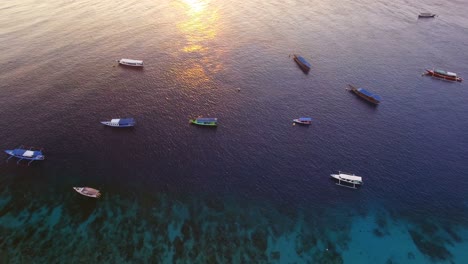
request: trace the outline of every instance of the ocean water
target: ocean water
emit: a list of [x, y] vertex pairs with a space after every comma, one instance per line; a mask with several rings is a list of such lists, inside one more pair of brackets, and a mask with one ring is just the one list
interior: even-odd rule
[[[426, 68], [443, 68], [468, 79], [468, 4], [464, 1], [322, 1], [310, 0], [266, 1], [164, 0], [160, 1], [8, 0], [0, 1], [0, 104], [2, 149], [11, 149], [22, 144], [44, 148], [46, 160], [29, 166], [3, 161], [0, 166], [0, 263], [79, 263], [97, 261], [104, 263], [468, 263], [468, 103], [468, 89], [465, 83], [452, 83], [421, 76]], [[356, 190], [336, 186], [329, 176], [340, 169], [363, 176], [364, 186]], [[380, 95], [384, 101], [376, 108], [345, 90], [347, 84], [356, 84]], [[136, 128], [121, 130], [102, 126], [99, 121], [117, 117], [135, 117]], [[190, 126], [187, 120], [197, 116], [218, 116], [220, 126], [214, 129]], [[72, 186], [91, 186], [102, 191], [101, 199], [86, 198], [73, 191]], [[139, 70], [116, 65], [117, 58], [143, 59], [146, 67]], [[292, 61], [291, 54], [300, 54], [313, 65], [307, 76]], [[292, 126], [292, 118], [311, 115], [315, 120], [310, 127]], [[417, 19], [417, 13], [429, 11], [440, 15], [433, 19]]]

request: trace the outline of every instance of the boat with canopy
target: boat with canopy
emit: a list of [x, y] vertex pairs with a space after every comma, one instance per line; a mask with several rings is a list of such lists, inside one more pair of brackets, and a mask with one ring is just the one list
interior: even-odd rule
[[28, 166], [34, 161], [41, 161], [45, 159], [45, 157], [43, 153], [42, 154], [42, 149], [36, 150], [35, 148], [31, 147], [27, 148], [23, 146], [19, 146], [21, 147], [11, 150], [5, 150], [5, 154], [6, 153], [11, 156], [7, 159], [7, 161], [13, 157], [18, 159], [17, 164], [18, 164], [23, 160], [28, 160]]
[[357, 176], [353, 174], [343, 173], [340, 170], [338, 174], [331, 174], [330, 176], [338, 181], [339, 182], [335, 184], [345, 187], [347, 187], [356, 189], [356, 185], [362, 185], [363, 183], [362, 178], [361, 176]]
[[136, 123], [134, 119], [135, 118], [124, 118], [122, 119], [112, 119], [109, 121], [101, 121], [101, 123], [107, 126], [116, 127], [133, 127]]
[[122, 65], [136, 67], [143, 67], [143, 62], [142, 60], [138, 60], [128, 59], [123, 58], [119, 60], [118, 59], [118, 63]]
[[192, 124], [203, 126], [217, 126], [217, 118], [197, 118], [195, 119], [191, 119], [188, 121]]

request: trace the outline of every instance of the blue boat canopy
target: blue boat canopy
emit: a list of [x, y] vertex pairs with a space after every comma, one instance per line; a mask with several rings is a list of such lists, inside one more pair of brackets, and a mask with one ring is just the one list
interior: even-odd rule
[[362, 88], [358, 88], [358, 91], [365, 95], [369, 97], [371, 97], [378, 101], [381, 101], [381, 97], [378, 95], [372, 93]]
[[35, 157], [41, 155], [43, 155], [41, 151], [37, 151], [22, 149], [14, 149], [12, 152], [13, 155], [16, 156], [21, 156], [26, 158], [30, 158]]
[[310, 68], [311, 66], [312, 65], [303, 58], [304, 57], [298, 56], [297, 57], [297, 58], [301, 63]]
[[301, 117], [300, 116], [299, 121], [312, 121], [312, 118], [308, 117]]
[[197, 118], [196, 121], [201, 122], [217, 122], [217, 118]]
[[124, 118], [126, 119], [121, 119], [119, 120], [119, 124], [128, 124], [135, 123], [134, 119], [132, 118]]

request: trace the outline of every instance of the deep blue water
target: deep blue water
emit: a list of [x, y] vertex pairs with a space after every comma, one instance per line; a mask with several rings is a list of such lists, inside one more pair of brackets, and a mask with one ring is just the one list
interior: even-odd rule
[[[13, 263], [55, 263], [66, 257], [77, 263], [95, 261], [114, 263], [326, 263], [426, 263], [430, 262], [461, 263], [467, 262], [468, 186], [468, 117], [468, 90], [465, 83], [453, 83], [420, 76], [426, 68], [443, 68], [468, 79], [468, 34], [467, 4], [462, 1], [419, 1], [411, 3], [404, 1], [275, 1], [263, 2], [183, 0], [179, 1], [51, 1], [15, 0], [0, 3], [0, 46], [1, 50], [0, 97], [2, 149], [10, 149], [22, 144], [43, 147], [47, 160], [27, 167], [3, 163], [0, 168], [0, 259]], [[340, 169], [364, 177], [364, 186], [357, 191], [338, 187], [328, 177]], [[350, 82], [383, 96], [381, 105], [373, 107], [344, 89]], [[135, 117], [136, 128], [121, 130], [100, 126], [99, 121], [117, 117]], [[199, 115], [218, 117], [219, 127], [213, 129], [190, 126], [188, 120]], [[96, 202], [74, 193], [71, 186], [90, 186], [100, 189], [104, 196]], [[117, 66], [115, 60], [124, 57], [145, 60], [143, 71]], [[289, 57], [294, 53], [304, 56], [313, 66], [306, 76]], [[311, 115], [315, 120], [311, 127], [292, 126], [292, 118]], [[417, 14], [426, 10], [440, 15], [434, 19], [417, 19]]]

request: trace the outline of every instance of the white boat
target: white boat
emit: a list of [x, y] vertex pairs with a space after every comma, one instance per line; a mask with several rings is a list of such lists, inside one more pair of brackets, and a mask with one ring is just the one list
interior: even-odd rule
[[113, 127], [133, 127], [136, 123], [134, 119], [132, 118], [125, 118], [121, 119], [117, 118], [118, 119], [112, 119], [109, 121], [101, 121], [102, 124]]
[[[338, 174], [331, 174], [330, 176], [333, 178], [338, 180], [338, 183], [335, 184], [342, 186], [356, 189], [356, 185], [362, 185], [363, 183], [362, 178], [361, 176], [357, 176], [353, 174], [342, 173], [340, 170]], [[342, 184], [342, 182], [347, 183], [347, 185]], [[352, 186], [349, 185], [352, 184]]]
[[74, 190], [83, 195], [89, 197], [95, 198], [99, 198], [101, 195], [100, 191], [96, 189], [88, 187], [73, 187]]
[[143, 67], [143, 61], [141, 60], [126, 59], [122, 58], [123, 59], [118, 60], [119, 64], [128, 66], [139, 67]]

